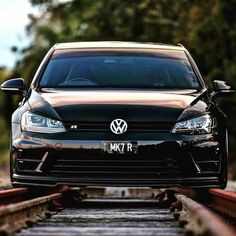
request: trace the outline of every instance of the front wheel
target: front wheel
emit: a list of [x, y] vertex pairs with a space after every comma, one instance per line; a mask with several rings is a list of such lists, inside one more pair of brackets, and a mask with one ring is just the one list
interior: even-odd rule
[[224, 189], [225, 189], [227, 185], [228, 173], [228, 132], [226, 128], [225, 135], [224, 146], [222, 152], [222, 159], [221, 164], [222, 162], [221, 170], [222, 168], [221, 173], [221, 177], [220, 179], [221, 183], [221, 187], [219, 188]]

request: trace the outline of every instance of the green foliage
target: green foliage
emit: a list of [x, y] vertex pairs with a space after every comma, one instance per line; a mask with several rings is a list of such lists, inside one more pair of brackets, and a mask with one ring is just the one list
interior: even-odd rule
[[[236, 0], [207, 0], [203, 1], [193, 0], [151, 0], [129, 1], [121, 0], [76, 0], [61, 2], [58, 0], [31, 0], [32, 5], [39, 8], [41, 12], [40, 16], [30, 16], [31, 23], [27, 26], [27, 31], [33, 38], [30, 46], [21, 52], [22, 58], [18, 63], [14, 71], [26, 80], [28, 85], [31, 80], [38, 66], [49, 48], [57, 42], [113, 40], [158, 42], [171, 43], [181, 43], [186, 46], [194, 57], [204, 77], [209, 85], [213, 79], [223, 79], [228, 81], [236, 87], [236, 16], [235, 12], [236, 8]], [[229, 117], [229, 124], [231, 159], [236, 161], [236, 127], [235, 123], [236, 117], [236, 97], [235, 95], [227, 99], [220, 99], [219, 102], [224, 111]], [[0, 99], [0, 110], [3, 104]], [[4, 115], [6, 121], [8, 115]]]
[[[0, 167], [8, 163], [9, 157], [8, 153], [9, 151], [9, 128], [8, 124], [9, 124], [10, 121], [9, 120], [7, 125], [7, 123], [6, 120], [10, 117], [5, 112], [9, 110], [6, 107], [6, 98], [3, 93], [0, 93]], [[5, 80], [11, 76], [11, 72], [6, 69], [2, 68], [0, 70], [0, 83], [1, 83]]]
[[8, 130], [10, 129], [6, 128], [6, 124], [4, 120], [0, 117], [0, 149], [0, 168], [3, 165], [8, 164], [9, 156], [9, 141], [10, 139], [9, 134]]

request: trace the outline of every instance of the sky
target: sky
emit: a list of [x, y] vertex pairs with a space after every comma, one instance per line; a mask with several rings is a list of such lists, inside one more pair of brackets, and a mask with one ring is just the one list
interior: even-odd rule
[[28, 45], [30, 40], [25, 31], [26, 26], [29, 22], [27, 15], [30, 13], [36, 13], [37, 9], [33, 8], [28, 0], [0, 0], [0, 67], [5, 66], [11, 68], [13, 67], [16, 61], [17, 57], [14, 53], [11, 52], [11, 46], [17, 46], [21, 48]]

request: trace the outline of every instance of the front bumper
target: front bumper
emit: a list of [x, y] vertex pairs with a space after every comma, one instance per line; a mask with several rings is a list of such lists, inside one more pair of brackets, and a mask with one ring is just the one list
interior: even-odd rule
[[[224, 159], [220, 145], [216, 140], [213, 134], [192, 136], [172, 134], [156, 134], [156, 140], [135, 140], [138, 144], [138, 154], [111, 154], [105, 153], [101, 148], [101, 143], [105, 140], [84, 140], [70, 139], [67, 135], [67, 139], [58, 138], [57, 135], [52, 135], [49, 139], [45, 137], [38, 137], [32, 133], [24, 133], [18, 138], [13, 140], [12, 157], [12, 183], [15, 185], [27, 185], [54, 186], [60, 184], [64, 184], [72, 186], [137, 186], [155, 187], [170, 187], [174, 186], [183, 187], [224, 187], [225, 183], [224, 169], [227, 162]], [[124, 141], [135, 141], [132, 139], [127, 139]]]

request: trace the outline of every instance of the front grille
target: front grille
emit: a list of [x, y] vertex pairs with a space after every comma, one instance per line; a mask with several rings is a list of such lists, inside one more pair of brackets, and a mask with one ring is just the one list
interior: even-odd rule
[[[128, 131], [135, 132], [143, 131], [144, 132], [170, 132], [174, 125], [174, 123], [172, 122], [137, 122], [131, 121], [133, 122], [127, 122], [128, 124]], [[65, 126], [68, 131], [109, 131], [110, 129], [110, 122], [88, 122], [80, 121], [74, 122], [70, 121], [68, 122], [64, 122]], [[73, 127], [77, 127], [75, 128], [73, 130]]]
[[157, 179], [158, 177], [171, 176], [180, 176], [183, 171], [177, 160], [171, 155], [164, 155], [161, 150], [157, 151], [154, 146], [148, 150], [144, 147], [139, 147], [138, 154], [107, 154], [99, 149], [95, 150], [82, 150], [78, 151], [74, 150], [65, 151], [61, 151], [50, 171], [50, 175], [58, 177], [60, 176], [69, 177], [85, 178], [124, 179]]
[[138, 149], [138, 153], [127, 154], [110, 154], [103, 151], [99, 148], [83, 149], [64, 149], [60, 151], [52, 150], [24, 150], [18, 154], [16, 162], [16, 168], [19, 174], [26, 174], [41, 175], [57, 177], [88, 179], [127, 180], [136, 180], [140, 179], [153, 180], [160, 178], [199, 176], [199, 174], [208, 174], [219, 173], [220, 167], [220, 158], [216, 159], [215, 155], [204, 155], [204, 158], [197, 157], [195, 152], [190, 153], [186, 150], [179, 149], [177, 144], [169, 142], [165, 142], [158, 145], [153, 144], [147, 145], [139, 145]]

